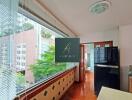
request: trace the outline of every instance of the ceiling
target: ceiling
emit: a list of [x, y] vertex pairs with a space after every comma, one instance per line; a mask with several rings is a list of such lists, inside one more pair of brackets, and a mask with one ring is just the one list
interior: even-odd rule
[[100, 0], [37, 0], [39, 1], [48, 7], [49, 10], [60, 20], [73, 31], [79, 35], [84, 35], [95, 32], [99, 32], [107, 30], [112, 29], [121, 25], [131, 24], [132, 22], [132, 0], [110, 0], [112, 4], [112, 6], [105, 12], [98, 15], [91, 14], [89, 11], [89, 6], [95, 2]]

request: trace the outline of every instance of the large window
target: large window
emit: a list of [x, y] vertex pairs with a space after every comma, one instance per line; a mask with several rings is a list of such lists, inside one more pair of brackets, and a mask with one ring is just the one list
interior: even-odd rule
[[55, 38], [58, 37], [63, 38], [63, 36], [58, 34], [55, 32], [32, 20], [21, 14], [18, 14], [17, 23], [18, 23], [17, 26], [16, 34], [14, 36], [14, 59], [15, 66], [14, 66], [16, 70], [16, 91], [18, 92], [27, 88], [38, 82], [48, 78], [49, 77], [57, 73], [65, 70], [66, 68], [66, 63], [55, 63]]
[[17, 20], [15, 30], [12, 34], [8, 34], [9, 30], [5, 30], [4, 34], [0, 29], [0, 89], [4, 88], [3, 92], [0, 93], [0, 100], [4, 98], [8, 99], [6, 100], [11, 100], [18, 93], [38, 83], [47, 79], [47, 78], [52, 76], [60, 72], [64, 71], [71, 66], [73, 66], [69, 63], [55, 63], [55, 38], [58, 37], [63, 38], [63, 36], [53, 31], [38, 23], [19, 13], [17, 15]]

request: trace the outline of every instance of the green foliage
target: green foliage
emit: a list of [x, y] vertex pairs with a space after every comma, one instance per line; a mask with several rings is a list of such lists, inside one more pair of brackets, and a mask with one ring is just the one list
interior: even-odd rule
[[0, 32], [0, 37], [4, 35], [2, 34], [4, 33]]
[[19, 71], [16, 75], [17, 77], [16, 84], [23, 87], [25, 84], [25, 78], [24, 74], [23, 74], [20, 72]]
[[18, 25], [16, 25], [15, 29], [16, 27], [15, 31], [16, 29], [16, 33], [22, 32], [22, 26]]
[[42, 28], [41, 30], [41, 34], [43, 38], [49, 38], [47, 39], [51, 38], [52, 34], [48, 31], [47, 31]]
[[35, 77], [35, 79], [36, 81], [41, 79], [46, 78], [49, 76], [61, 71], [65, 70], [66, 66], [66, 63], [55, 63], [55, 46], [51, 45], [53, 46], [49, 46], [49, 50], [47, 51], [43, 54], [42, 53], [42, 58], [39, 60], [37, 60], [37, 63], [30, 66], [31, 69]]
[[23, 27], [24, 31], [29, 30], [34, 28], [34, 26], [30, 23], [25, 23], [21, 26]]

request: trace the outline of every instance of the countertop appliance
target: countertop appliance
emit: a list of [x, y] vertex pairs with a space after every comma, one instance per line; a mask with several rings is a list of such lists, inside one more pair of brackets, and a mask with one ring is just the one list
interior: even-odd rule
[[98, 47], [94, 49], [94, 88], [96, 95], [98, 95], [102, 86], [108, 87], [116, 89], [120, 89], [120, 73], [119, 60], [119, 56], [118, 47]]

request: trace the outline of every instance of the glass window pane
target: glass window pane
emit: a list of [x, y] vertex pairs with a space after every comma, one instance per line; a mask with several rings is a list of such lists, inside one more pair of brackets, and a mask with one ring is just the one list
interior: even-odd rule
[[[4, 26], [3, 27], [2, 17], [3, 19], [1, 12], [0, 13], [0, 41], [0, 89], [4, 89], [3, 90], [0, 94], [0, 100], [4, 98], [6, 98], [3, 100], [7, 100], [7, 98], [11, 98], [9, 99], [12, 100], [16, 95], [18, 93], [26, 89], [43, 80], [46, 80], [48, 77], [53, 76], [58, 73], [62, 72], [74, 66], [76, 64], [72, 63], [55, 63], [55, 38], [57, 37], [63, 38], [63, 36], [53, 31], [38, 23], [19, 13], [17, 13], [17, 17], [15, 16], [17, 19], [15, 23], [16, 28], [14, 32], [13, 32], [9, 30], [2, 30]], [[10, 29], [9, 27], [6, 29]]]

